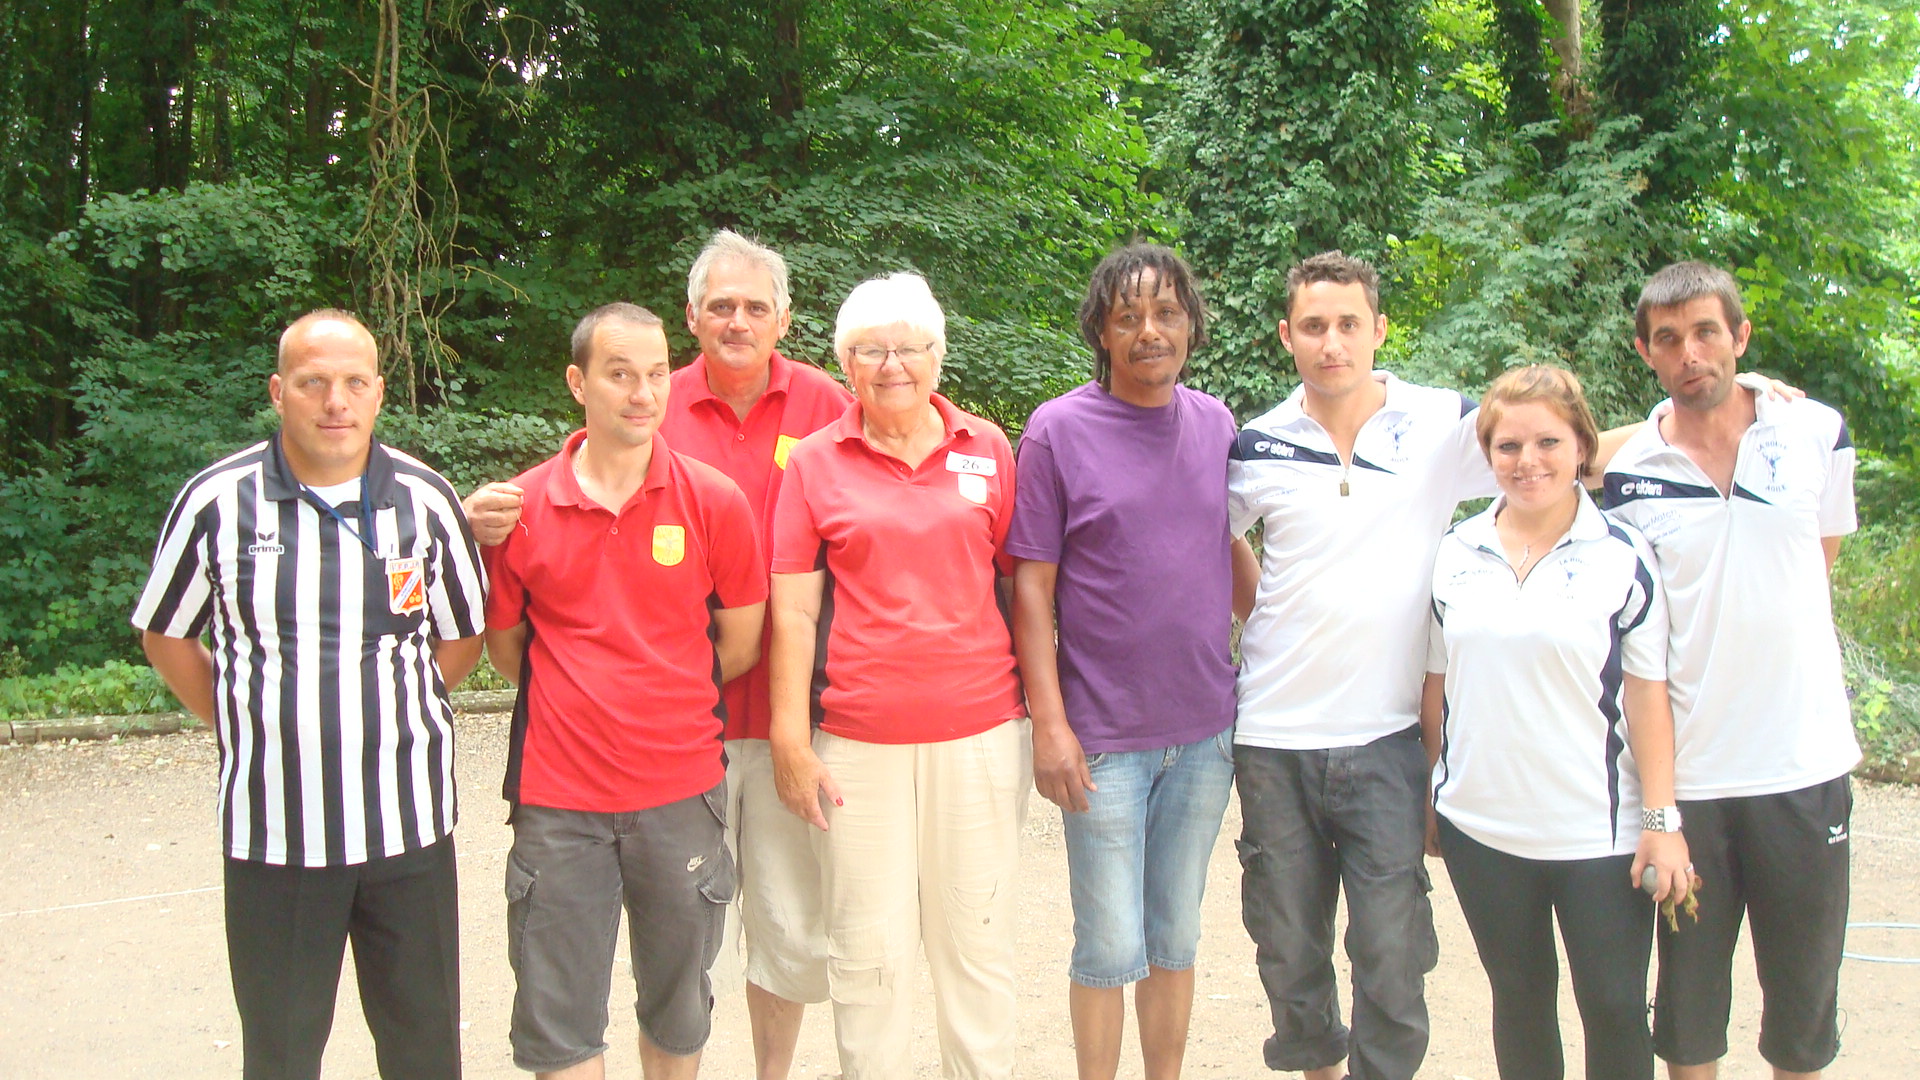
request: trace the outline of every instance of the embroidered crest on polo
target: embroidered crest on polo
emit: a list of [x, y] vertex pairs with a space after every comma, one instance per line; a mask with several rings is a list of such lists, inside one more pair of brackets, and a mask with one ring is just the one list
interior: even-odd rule
[[[989, 456], [975, 456], [949, 451], [946, 458], [946, 469], [951, 472], [982, 477], [993, 477], [997, 471], [997, 460]], [[971, 501], [984, 502], [984, 498], [975, 500], [969, 495]], [[963, 486], [961, 492], [965, 495], [968, 489]]]
[[426, 581], [423, 557], [386, 559], [385, 571], [389, 587], [390, 613], [397, 615], [409, 615], [423, 608], [426, 602]]
[[773, 460], [776, 466], [783, 470], [787, 467], [788, 458], [792, 449], [801, 439], [791, 435], [782, 434], [777, 437], [774, 449]]
[[[971, 472], [961, 472], [956, 479], [959, 494], [968, 501], [978, 505], [985, 505], [989, 496], [989, 490], [985, 475]], [[989, 465], [993, 461], [988, 459]]]
[[652, 554], [655, 562], [663, 566], [676, 566], [685, 558], [685, 531], [683, 526], [675, 524], [662, 524], [655, 526], [652, 543]]

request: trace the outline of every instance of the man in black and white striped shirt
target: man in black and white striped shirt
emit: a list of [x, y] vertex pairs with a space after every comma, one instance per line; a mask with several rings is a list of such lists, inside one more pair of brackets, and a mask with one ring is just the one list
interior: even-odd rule
[[173, 502], [134, 621], [150, 661], [187, 708], [213, 725], [219, 737], [228, 948], [248, 1077], [316, 1076], [331, 1023], [344, 944], [353, 939], [363, 1001], [383, 1077], [458, 1077], [460, 1064], [452, 712], [445, 693], [477, 663], [484, 624], [484, 574], [456, 494], [439, 474], [371, 438], [383, 391], [374, 339], [352, 314], [322, 309], [297, 320], [283, 333], [269, 395], [283, 423], [275, 437], [219, 461], [190, 480]]

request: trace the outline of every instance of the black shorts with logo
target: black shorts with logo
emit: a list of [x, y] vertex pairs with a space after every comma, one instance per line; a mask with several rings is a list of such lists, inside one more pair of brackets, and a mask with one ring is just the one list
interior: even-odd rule
[[1659, 963], [1655, 1004], [1654, 1047], [1661, 1059], [1680, 1065], [1711, 1063], [1726, 1055], [1733, 956], [1743, 916], [1750, 918], [1757, 973], [1763, 999], [1759, 1052], [1772, 1066], [1795, 1073], [1825, 1069], [1838, 1053], [1837, 991], [1849, 902], [1849, 835], [1852, 794], [1848, 775], [1830, 781], [1784, 793], [1679, 803], [1691, 860], [1702, 882], [1697, 923], [1681, 914], [1677, 932], [1660, 919], [1657, 936]]

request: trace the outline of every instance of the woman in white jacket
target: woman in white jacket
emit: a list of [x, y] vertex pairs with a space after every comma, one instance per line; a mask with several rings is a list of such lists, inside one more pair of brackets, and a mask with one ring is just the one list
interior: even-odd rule
[[1558, 368], [1535, 366], [1506, 372], [1482, 400], [1477, 435], [1503, 493], [1487, 511], [1459, 523], [1443, 538], [1434, 571], [1433, 621], [1421, 724], [1434, 770], [1433, 844], [1443, 856], [1493, 990], [1495, 1058], [1503, 1080], [1563, 1076], [1553, 924], [1558, 918], [1584, 1031], [1588, 1080], [1652, 1080], [1653, 1057], [1644, 1004], [1656, 901], [1687, 892], [1689, 873], [1672, 787], [1672, 716], [1666, 683], [1667, 615], [1651, 549], [1636, 531], [1603, 515], [1580, 483], [1599, 445], [1596, 426], [1575, 376]]

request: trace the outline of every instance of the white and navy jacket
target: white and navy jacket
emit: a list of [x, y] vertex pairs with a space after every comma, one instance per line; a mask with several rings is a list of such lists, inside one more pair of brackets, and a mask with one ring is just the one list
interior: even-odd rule
[[1588, 859], [1633, 853], [1640, 837], [1640, 789], [1622, 706], [1623, 674], [1658, 682], [1666, 677], [1667, 611], [1648, 544], [1635, 530], [1611, 520], [1583, 492], [1572, 528], [1520, 581], [1502, 551], [1494, 520], [1504, 501], [1454, 527], [1441, 542], [1433, 570], [1428, 671], [1446, 675], [1442, 749], [1433, 776], [1437, 811], [1481, 844], [1517, 857], [1544, 860]]
[[1243, 635], [1236, 742], [1246, 745], [1299, 750], [1361, 745], [1416, 724], [1426, 651], [1427, 609], [1434, 549], [1460, 501], [1494, 494], [1494, 480], [1475, 436], [1476, 403], [1455, 391], [1412, 385], [1377, 370], [1387, 400], [1359, 431], [1350, 461], [1342, 462], [1324, 428], [1301, 410], [1303, 390], [1242, 428], [1229, 463], [1229, 515], [1236, 536], [1264, 521], [1264, 553], [1256, 606]]
[[1860, 759], [1845, 691], [1821, 538], [1845, 535], [1857, 529], [1852, 488], [1855, 453], [1842, 416], [1831, 407], [1809, 400], [1782, 402], [1755, 394], [1756, 419], [1739, 442], [1731, 491], [1723, 494], [1685, 452], [1668, 444], [1658, 429], [1672, 402], [1656, 405], [1648, 424], [1617, 452], [1606, 471], [1604, 504], [1612, 515], [1637, 526], [1653, 547], [1672, 612], [1669, 669], [1676, 728], [1675, 794], [1684, 801], [1795, 791], [1846, 774]]

